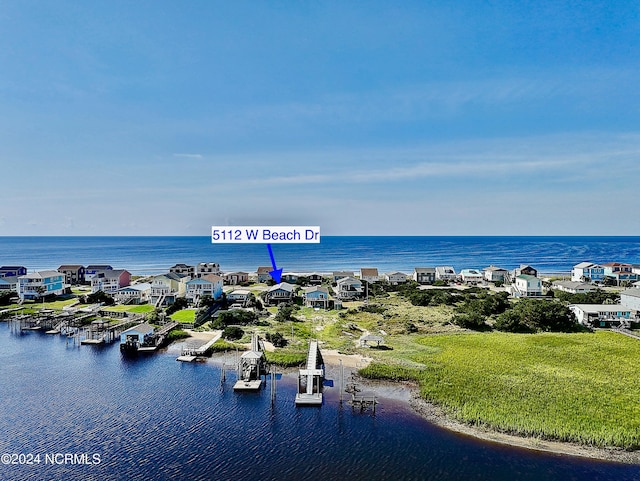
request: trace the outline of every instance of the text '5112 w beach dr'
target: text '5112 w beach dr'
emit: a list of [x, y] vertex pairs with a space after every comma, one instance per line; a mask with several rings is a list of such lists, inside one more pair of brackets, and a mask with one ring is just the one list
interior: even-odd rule
[[320, 243], [320, 228], [317, 226], [212, 226], [212, 243]]

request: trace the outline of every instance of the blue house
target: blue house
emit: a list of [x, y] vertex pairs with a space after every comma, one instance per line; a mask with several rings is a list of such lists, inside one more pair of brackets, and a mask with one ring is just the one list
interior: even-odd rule
[[17, 277], [22, 276], [27, 274], [27, 269], [23, 266], [0, 266], [0, 278], [7, 277]]
[[319, 286], [315, 286], [304, 289], [304, 298], [305, 306], [310, 307], [317, 308], [315, 307], [326, 309], [329, 307], [329, 295], [328, 288]]
[[21, 300], [34, 300], [50, 294], [61, 295], [64, 293], [64, 287], [65, 275], [56, 271], [48, 270], [46, 271], [40, 271], [25, 275], [18, 278], [18, 294]]
[[149, 342], [155, 332], [155, 328], [147, 323], [143, 323], [123, 331], [120, 335], [120, 344], [121, 350], [129, 349], [134, 350]]

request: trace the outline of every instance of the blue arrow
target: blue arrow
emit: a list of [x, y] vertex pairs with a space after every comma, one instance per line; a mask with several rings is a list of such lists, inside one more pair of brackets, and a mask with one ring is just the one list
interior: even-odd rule
[[268, 249], [273, 269], [273, 270], [269, 272], [271, 276], [274, 280], [276, 283], [280, 283], [282, 274], [282, 269], [277, 269], [276, 262], [273, 254], [272, 249], [270, 244], [267, 244]]

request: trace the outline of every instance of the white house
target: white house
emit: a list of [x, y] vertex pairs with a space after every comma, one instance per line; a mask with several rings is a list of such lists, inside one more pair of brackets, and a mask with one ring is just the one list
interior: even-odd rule
[[207, 274], [200, 278], [189, 279], [186, 283], [186, 293], [185, 297], [195, 304], [199, 302], [202, 296], [209, 296], [216, 300], [221, 298], [223, 290], [223, 278], [219, 276], [211, 274]]
[[620, 301], [621, 305], [625, 307], [633, 310], [640, 313], [640, 288], [631, 288], [625, 290], [620, 293]]
[[363, 292], [362, 282], [356, 278], [348, 276], [350, 277], [341, 278], [337, 281], [337, 285], [334, 289], [338, 298], [342, 300], [351, 300], [357, 298], [361, 296]]
[[141, 283], [124, 287], [117, 290], [114, 296], [120, 303], [127, 304], [125, 303], [140, 304], [149, 302], [151, 295], [151, 283]]
[[18, 292], [18, 277], [14, 276], [8, 277], [0, 277], [0, 293], [9, 292]]
[[457, 275], [453, 267], [449, 266], [437, 266], [435, 274], [436, 280], [449, 281], [453, 281], [457, 280]]
[[627, 325], [635, 319], [630, 309], [618, 304], [573, 304], [568, 306], [576, 318], [579, 323], [586, 326], [599, 327], [608, 327], [621, 325]]
[[477, 269], [462, 269], [460, 272], [460, 277], [462, 281], [467, 284], [473, 284], [473, 285], [483, 282], [484, 277], [481, 271]]
[[386, 281], [393, 285], [396, 285], [401, 283], [405, 283], [407, 280], [407, 276], [405, 273], [399, 272], [389, 272], [391, 273], [386, 273], [384, 277]]
[[195, 267], [195, 277], [202, 277], [208, 274], [221, 275], [220, 266], [218, 263], [208, 263], [198, 263]]
[[361, 281], [366, 281], [370, 283], [374, 283], [379, 281], [379, 277], [378, 270], [377, 268], [361, 268], [360, 271], [360, 276], [359, 276]]
[[492, 265], [484, 269], [484, 279], [489, 282], [504, 282], [508, 274], [508, 270], [498, 267]]
[[554, 281], [552, 284], [552, 288], [558, 290], [573, 294], [582, 293], [587, 293], [592, 291], [595, 289], [594, 285], [589, 283], [578, 281]]
[[327, 288], [322, 286], [314, 286], [304, 289], [304, 294], [303, 294], [305, 306], [315, 308], [320, 308], [327, 309], [329, 306], [329, 293]]
[[600, 265], [589, 262], [582, 262], [572, 267], [571, 280], [575, 282], [596, 281], [602, 281], [605, 276], [604, 267]]
[[175, 273], [168, 273], [154, 276], [151, 281], [151, 301], [156, 307], [165, 306], [173, 304], [178, 297], [185, 297], [186, 293], [186, 283], [190, 280], [190, 276], [185, 276]]
[[34, 300], [51, 294], [60, 295], [64, 293], [64, 274], [51, 270], [44, 270], [18, 277], [18, 294], [21, 300]]
[[436, 269], [433, 267], [429, 267], [419, 268], [414, 268], [413, 277], [412, 275], [413, 280], [421, 284], [433, 284], [436, 279]]
[[240, 304], [243, 306], [246, 304], [251, 294], [250, 290], [242, 289], [235, 289], [226, 294], [227, 301], [231, 304]]
[[91, 292], [94, 293], [101, 291], [110, 294], [115, 294], [119, 289], [130, 285], [130, 273], [126, 270], [102, 270], [96, 272], [91, 279]]
[[542, 283], [540, 279], [534, 276], [525, 274], [520, 274], [514, 279], [514, 283], [512, 287], [512, 295], [515, 297], [538, 297], [543, 295], [542, 290]]
[[272, 286], [266, 291], [265, 297], [265, 301], [269, 304], [276, 304], [291, 301], [293, 297], [294, 286], [290, 284], [285, 282], [280, 283]]
[[353, 271], [336, 271], [332, 273], [333, 282], [336, 282], [343, 278], [350, 277], [354, 278], [355, 274]]
[[122, 332], [120, 335], [121, 350], [125, 346], [129, 346], [134, 349], [139, 348], [153, 336], [155, 331], [154, 327], [145, 322], [136, 326], [134, 326]]

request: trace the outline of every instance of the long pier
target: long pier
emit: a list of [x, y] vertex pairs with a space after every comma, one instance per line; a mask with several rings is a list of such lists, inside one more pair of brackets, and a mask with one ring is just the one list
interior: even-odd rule
[[194, 349], [193, 347], [183, 348], [181, 355], [175, 360], [185, 362], [191, 362], [195, 361], [197, 357], [205, 355], [208, 349], [216, 342], [220, 339], [222, 335], [222, 331], [217, 331], [211, 339], [203, 345]]
[[298, 380], [298, 392], [295, 399], [296, 405], [321, 405], [323, 401], [322, 387], [325, 374], [323, 359], [319, 348], [317, 339], [310, 341], [306, 365], [304, 369], [300, 369]]

